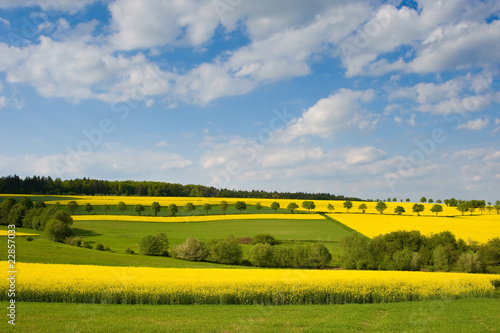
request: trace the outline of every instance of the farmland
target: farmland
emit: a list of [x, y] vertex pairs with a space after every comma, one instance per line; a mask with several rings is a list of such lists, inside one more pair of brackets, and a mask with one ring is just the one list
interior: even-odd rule
[[[238, 239], [250, 239], [261, 233], [271, 234], [282, 242], [280, 248], [291, 249], [321, 242], [333, 256], [328, 268], [338, 268], [341, 264], [338, 260], [340, 241], [348, 235], [360, 233], [370, 238], [396, 230], [419, 230], [424, 236], [448, 230], [456, 234], [457, 238], [477, 240], [482, 243], [500, 235], [498, 224], [500, 215], [475, 213], [463, 215], [454, 208], [446, 207], [438, 216], [430, 211], [430, 204], [425, 204], [425, 210], [419, 216], [411, 211], [411, 203], [387, 203], [388, 207], [383, 215], [375, 211], [375, 203], [368, 202], [365, 214], [356, 209], [360, 203], [356, 201], [349, 212], [341, 206], [343, 202], [314, 200], [316, 206], [313, 210], [297, 209], [293, 214], [286, 208], [290, 202], [303, 203], [297, 200], [245, 199], [228, 199], [228, 211], [220, 210], [221, 200], [212, 198], [93, 197], [77, 196], [31, 196], [32, 200], [42, 199], [50, 206], [59, 201], [62, 211], [69, 201], [77, 201], [79, 206], [72, 216], [74, 235], [94, 245], [105, 244], [111, 251], [98, 251], [48, 240], [40, 230], [17, 228], [17, 255], [19, 311], [36, 308], [24, 317], [25, 332], [44, 313], [60, 311], [42, 325], [59, 325], [61, 331], [93, 331], [84, 324], [75, 328], [67, 323], [55, 323], [58, 319], [63, 321], [73, 313], [85, 313], [97, 308], [101, 317], [116, 321], [116, 312], [141, 311], [149, 314], [158, 321], [167, 320], [167, 330], [186, 331], [187, 327], [160, 310], [167, 306], [187, 323], [216, 312], [218, 320], [209, 321], [206, 331], [223, 330], [227, 325], [247, 330], [275, 331], [282, 319], [286, 325], [294, 325], [293, 313], [309, 314], [320, 321], [301, 320], [303, 326], [311, 330], [326, 331], [337, 325], [345, 330], [360, 330], [358, 326], [345, 320], [350, 315], [367, 324], [368, 331], [398, 327], [393, 320], [378, 318], [376, 314], [383, 312], [385, 318], [390, 318], [402, 313], [416, 317], [438, 309], [456, 308], [455, 314], [474, 312], [474, 318], [492, 327], [500, 320], [498, 315], [475, 309], [475, 304], [482, 304], [485, 308], [499, 306], [494, 285], [499, 281], [498, 275], [480, 274], [377, 271], [267, 269], [237, 265], [222, 265], [216, 262], [180, 260], [176, 258], [125, 254], [127, 248], [139, 253], [141, 239], [150, 234], [166, 233], [172, 249], [191, 236], [209, 244], [212, 240], [224, 240], [231, 234]], [[419, 330], [425, 327], [435, 327], [437, 331], [444, 331], [456, 325], [439, 314], [418, 323], [400, 323], [408, 330]], [[253, 245], [240, 243], [244, 259], [251, 259]], [[173, 203], [179, 206], [178, 216], [172, 216], [165, 207]], [[155, 217], [149, 207], [155, 200], [163, 207]], [[236, 201], [246, 201], [247, 209], [240, 211], [234, 208]], [[407, 213], [399, 215], [393, 213], [395, 205], [403, 205]], [[196, 205], [196, 211], [188, 212], [182, 209], [189, 201]], [[353, 313], [332, 317], [328, 312], [343, 313], [348, 305]], [[132, 209], [138, 203], [147, 209], [140, 215]], [[126, 202], [126, 210], [115, 209], [119, 201]], [[80, 303], [60, 309], [59, 302]], [[94, 207], [89, 213], [82, 208], [88, 202]], [[6, 247], [7, 237], [0, 237], [0, 247]], [[270, 208], [275, 201], [281, 205], [276, 211]], [[210, 203], [212, 209], [207, 212], [201, 206]], [[111, 208], [103, 215], [103, 204]], [[6, 226], [1, 226], [0, 231], [7, 235]], [[196, 304], [189, 312], [184, 306]], [[263, 206], [260, 210], [254, 206], [257, 202]], [[23, 238], [32, 234], [32, 242]], [[358, 305], [349, 303], [385, 303]], [[5, 296], [6, 282], [1, 285]], [[262, 320], [254, 319], [262, 313]]]

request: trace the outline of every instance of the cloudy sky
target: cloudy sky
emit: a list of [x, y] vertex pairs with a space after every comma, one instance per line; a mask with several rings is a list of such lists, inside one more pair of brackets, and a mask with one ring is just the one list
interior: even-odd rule
[[209, 185], [226, 188], [324, 192], [369, 198], [429, 198], [500, 199], [500, 20], [500, 2], [493, 0], [348, 1], [316, 0], [148, 0], [4, 0], [0, 2], [0, 175], [44, 175], [66, 179], [86, 177], [113, 180], [148, 180]]

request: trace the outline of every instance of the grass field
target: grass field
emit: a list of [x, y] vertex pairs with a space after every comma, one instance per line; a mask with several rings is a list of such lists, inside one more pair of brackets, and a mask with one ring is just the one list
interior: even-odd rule
[[[41, 332], [104, 332], [284, 332], [469, 332], [496, 332], [500, 326], [500, 317], [497, 312], [500, 307], [500, 299], [471, 299], [469, 300], [414, 302], [379, 304], [307, 305], [273, 306], [231, 305], [220, 306], [214, 305], [187, 306], [179, 305], [173, 306], [82, 304], [44, 303], [17, 303], [17, 310], [19, 315], [15, 330], [3, 320], [0, 324], [0, 331], [8, 332], [12, 331], [36, 333]], [[0, 307], [5, 309], [8, 302], [0, 302]]]

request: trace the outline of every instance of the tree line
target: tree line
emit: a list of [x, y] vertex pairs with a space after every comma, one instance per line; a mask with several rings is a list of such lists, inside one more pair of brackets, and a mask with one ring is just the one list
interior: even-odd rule
[[328, 193], [284, 192], [272, 192], [260, 190], [250, 190], [221, 189], [200, 185], [184, 185], [176, 183], [157, 182], [149, 181], [114, 181], [100, 180], [88, 178], [64, 180], [57, 178], [35, 176], [22, 178], [16, 175], [10, 175], [5, 177], [0, 177], [0, 193], [7, 194], [29, 194], [52, 195], [95, 195], [140, 196], [193, 197], [215, 197], [238, 198], [268, 198], [318, 200], [361, 200], [358, 198], [348, 197]]

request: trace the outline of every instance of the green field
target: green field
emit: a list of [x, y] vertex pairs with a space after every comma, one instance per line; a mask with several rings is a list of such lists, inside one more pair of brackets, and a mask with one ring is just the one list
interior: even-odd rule
[[[500, 318], [498, 311], [500, 304], [500, 299], [472, 299], [470, 300], [415, 302], [380, 304], [316, 305], [276, 306], [235, 306], [229, 305], [187, 306], [179, 305], [171, 306], [80, 304], [46, 303], [21, 303], [17, 305], [18, 316], [15, 331], [24, 332], [184, 332], [416, 332], [496, 332], [500, 326]], [[14, 331], [5, 321], [0, 324], [0, 331]], [[7, 302], [0, 302], [1, 308], [6, 308]]]

